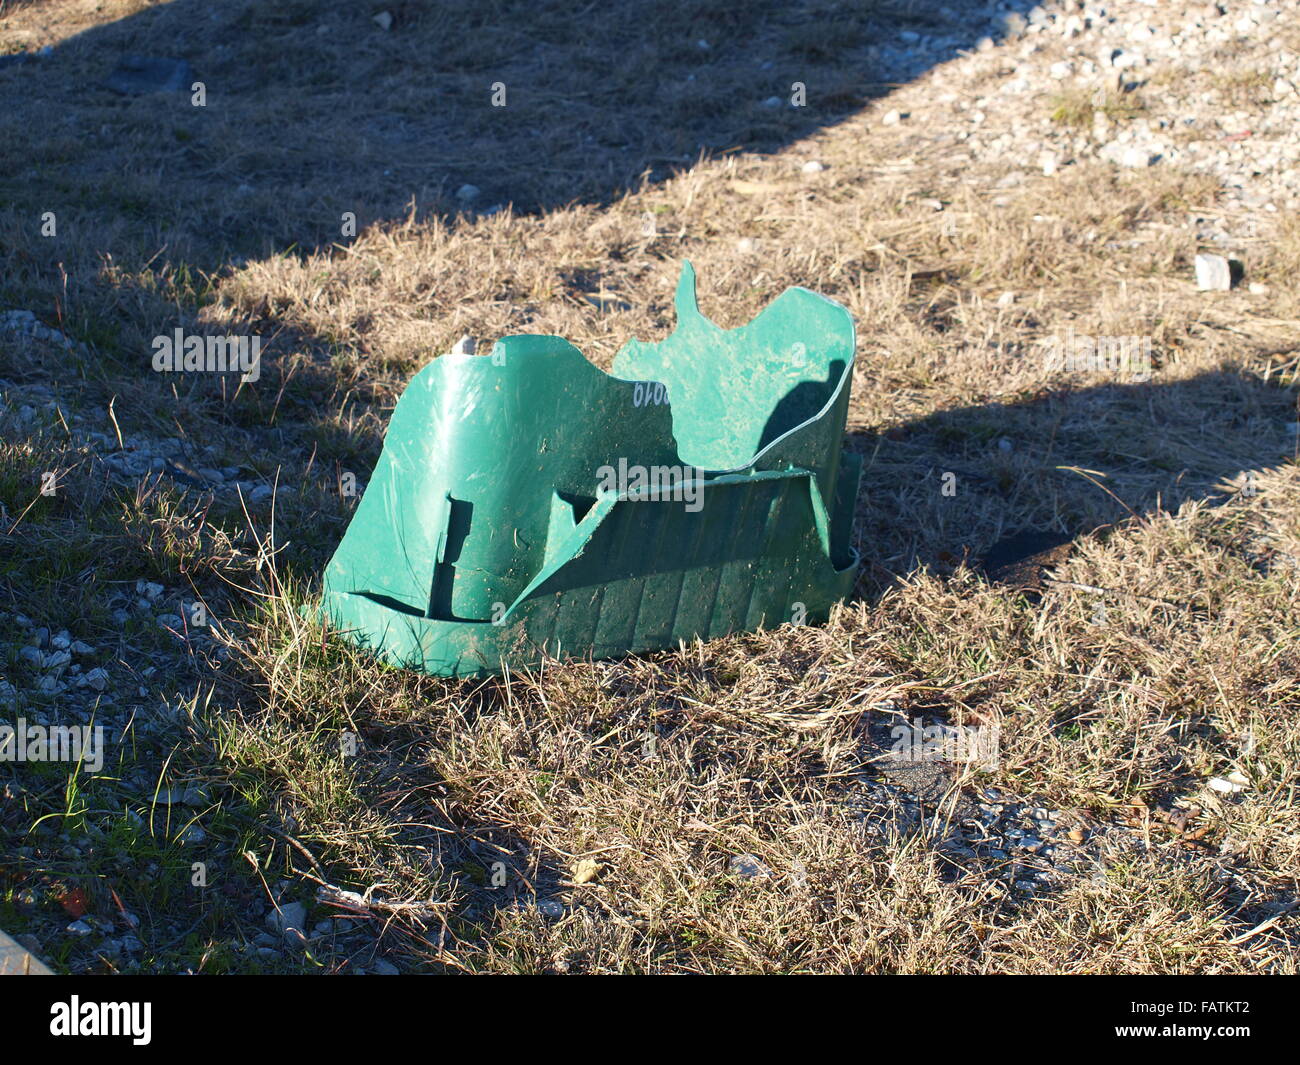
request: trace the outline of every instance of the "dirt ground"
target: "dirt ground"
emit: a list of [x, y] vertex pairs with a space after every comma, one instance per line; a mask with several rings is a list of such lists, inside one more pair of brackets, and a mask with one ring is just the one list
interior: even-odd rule
[[[1091, 74], [1057, 4], [1039, 35], [1030, 5], [863, 3], [556, 3], [220, 4], [56, 0], [0, 4], [0, 74], [0, 665], [0, 724], [103, 726], [103, 765], [0, 761], [0, 926], [61, 972], [626, 972], [1295, 973], [1299, 954], [1300, 479], [1296, 395], [1300, 222], [1262, 163], [1235, 189], [1225, 170], [1255, 146], [1216, 126], [1197, 155], [1177, 92], [1261, 130], [1284, 101], [1274, 76], [1300, 49], [1293, 7], [1275, 32], [1233, 36], [1232, 76], [1163, 63]], [[824, 625], [785, 625], [621, 660], [566, 660], [502, 678], [455, 682], [387, 668], [303, 617], [356, 503], [339, 486], [369, 480], [395, 400], [413, 373], [466, 335], [560, 334], [604, 369], [625, 340], [666, 336], [682, 259], [697, 269], [701, 310], [726, 328], [744, 324], [789, 285], [819, 291], [852, 311], [859, 337], [845, 446], [865, 460], [853, 538], [863, 564], [855, 592]], [[174, 332], [261, 337], [261, 377], [153, 371], [151, 341]], [[186, 59], [204, 89], [122, 96], [102, 87], [124, 53]], [[892, 737], [917, 723], [993, 736], [994, 758], [908, 761]], [[1166, 122], [1177, 155], [1136, 166], [1089, 141]], [[1136, 362], [1061, 360], [1061, 338], [1135, 338]], [[1193, 260], [1202, 251], [1235, 258], [1242, 278], [1228, 291], [1198, 291]]]

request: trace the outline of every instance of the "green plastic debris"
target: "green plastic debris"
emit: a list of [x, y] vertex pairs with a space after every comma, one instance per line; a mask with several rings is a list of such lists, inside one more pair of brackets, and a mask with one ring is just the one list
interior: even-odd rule
[[518, 335], [502, 338], [487, 355], [447, 354], [435, 359], [412, 379], [395, 408], [377, 467], [324, 577], [322, 612], [328, 623], [394, 665], [450, 676], [494, 673], [564, 655], [611, 657], [764, 626], [819, 621], [853, 587], [859, 558], [849, 542], [862, 460], [841, 450], [856, 344], [852, 319], [843, 307], [806, 289], [788, 289], [745, 327], [725, 331], [699, 313], [693, 271], [685, 262], [676, 295], [677, 328], [663, 343], [628, 342], [607, 375], [559, 336]]

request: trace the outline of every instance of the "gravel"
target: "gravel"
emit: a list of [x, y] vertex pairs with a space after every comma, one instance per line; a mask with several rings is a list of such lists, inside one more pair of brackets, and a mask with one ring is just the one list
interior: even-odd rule
[[[1121, 168], [1173, 167], [1211, 175], [1225, 185], [1225, 214], [1193, 220], [1202, 239], [1234, 247], [1257, 238], [1260, 216], [1300, 208], [1300, 56], [1276, 29], [1300, 16], [1300, 0], [1226, 3], [1180, 0], [1110, 0], [1103, 2], [1042, 3], [1025, 19], [991, 5], [947, 3], [933, 14], [934, 30], [912, 45], [882, 44], [870, 50], [884, 81], [918, 80], [893, 93], [875, 121], [888, 127], [910, 112], [916, 119], [901, 128], [916, 145], [950, 142], [974, 163], [1014, 164], [1052, 174], [1087, 159], [1101, 159]], [[1127, 118], [1098, 107], [1090, 127], [1078, 128], [1052, 120], [1053, 101], [1064, 93], [1141, 105]], [[959, 50], [959, 25], [969, 34], [972, 20], [985, 22], [994, 33], [980, 41], [974, 52]], [[1254, 96], [1233, 88], [1242, 84], [1260, 85]]]

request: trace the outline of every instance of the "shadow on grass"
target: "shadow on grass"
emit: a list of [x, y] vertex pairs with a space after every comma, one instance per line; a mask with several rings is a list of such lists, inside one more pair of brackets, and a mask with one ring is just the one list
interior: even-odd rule
[[[364, 408], [386, 399], [343, 342], [291, 325], [269, 295], [253, 314], [265, 347], [262, 383], [237, 394], [150, 371], [150, 338], [193, 324], [220, 282], [249, 262], [345, 247], [370, 224], [436, 217], [455, 225], [501, 206], [539, 214], [574, 204], [610, 204], [629, 191], [687, 169], [703, 155], [775, 152], [858, 114], [866, 103], [989, 38], [996, 41], [1033, 0], [999, 5], [963, 0], [936, 7], [900, 0], [719, 3], [715, 0], [595, 5], [579, 10], [555, 0], [388, 4], [390, 30], [374, 22], [375, 10], [294, 0], [213, 5], [174, 0], [71, 35], [44, 57], [1, 66], [0, 159], [0, 309], [23, 308], [89, 346], [89, 353], [56, 360], [0, 340], [0, 377], [22, 384], [88, 385], [87, 400], [105, 405], [116, 394], [124, 425], [146, 423], [159, 436], [212, 418], [240, 452], [266, 453], [244, 436], [296, 416], [317, 420], [323, 399]], [[183, 58], [205, 90], [205, 106], [195, 106], [190, 90], [123, 97], [104, 85], [125, 55]], [[324, 459], [355, 453], [355, 441], [322, 428]], [[12, 8], [0, 28], [21, 27], [41, 4]], [[595, 286], [598, 268], [571, 283]], [[221, 333], [214, 320], [192, 330]]]
[[1295, 391], [1252, 375], [1224, 370], [1169, 383], [1106, 381], [1096, 374], [1071, 387], [1058, 374], [1051, 385], [1017, 402], [982, 404], [944, 410], [881, 432], [851, 431], [846, 445], [865, 458], [856, 534], [865, 569], [861, 588], [878, 587], [927, 565], [941, 571], [983, 558], [991, 545], [1022, 531], [1041, 534], [1040, 544], [1069, 540], [1118, 523], [1173, 511], [1190, 500], [1223, 500], [1238, 492], [1252, 492], [1251, 472], [1295, 460], [1295, 441], [1286, 431], [1297, 415]]
[[[217, 5], [175, 0], [71, 36], [44, 59], [0, 69], [0, 84], [14, 105], [1, 123], [8, 148], [0, 172], [0, 196], [14, 211], [9, 224], [39, 226], [43, 210], [61, 216], [70, 235], [102, 214], [112, 223], [113, 245], [94, 249], [123, 259], [123, 235], [142, 237], [136, 250], [213, 272], [229, 261], [342, 243], [341, 214], [354, 211], [358, 225], [510, 204], [524, 212], [611, 201], [627, 190], [690, 166], [702, 153], [773, 152], [853, 115], [867, 101], [1002, 32], [1009, 16], [1032, 8], [1031, 0], [993, 6], [956, 0], [944, 7], [878, 0], [730, 5], [708, 0], [593, 5], [579, 11], [557, 0], [390, 4], [391, 30], [381, 29], [367, 7], [342, 9], [305, 0]], [[206, 105], [193, 106], [190, 91], [119, 97], [103, 86], [121, 57], [128, 54], [185, 59], [206, 93]], [[68, 257], [49, 241], [50, 260]]]

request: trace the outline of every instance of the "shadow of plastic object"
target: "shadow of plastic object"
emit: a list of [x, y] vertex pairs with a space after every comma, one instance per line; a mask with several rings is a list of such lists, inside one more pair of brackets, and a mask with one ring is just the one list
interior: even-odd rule
[[847, 309], [806, 289], [788, 289], [746, 326], [724, 331], [698, 312], [693, 268], [686, 262], [676, 293], [677, 327], [663, 343], [628, 342], [607, 375], [559, 336], [506, 336], [485, 356], [447, 354], [435, 359], [412, 379], [395, 408], [377, 468], [324, 577], [321, 609], [330, 626], [397, 666], [451, 676], [494, 673], [564, 655], [612, 657], [784, 622], [820, 621], [853, 587], [859, 558], [849, 543], [862, 460], [841, 450], [854, 362], [855, 330]]

